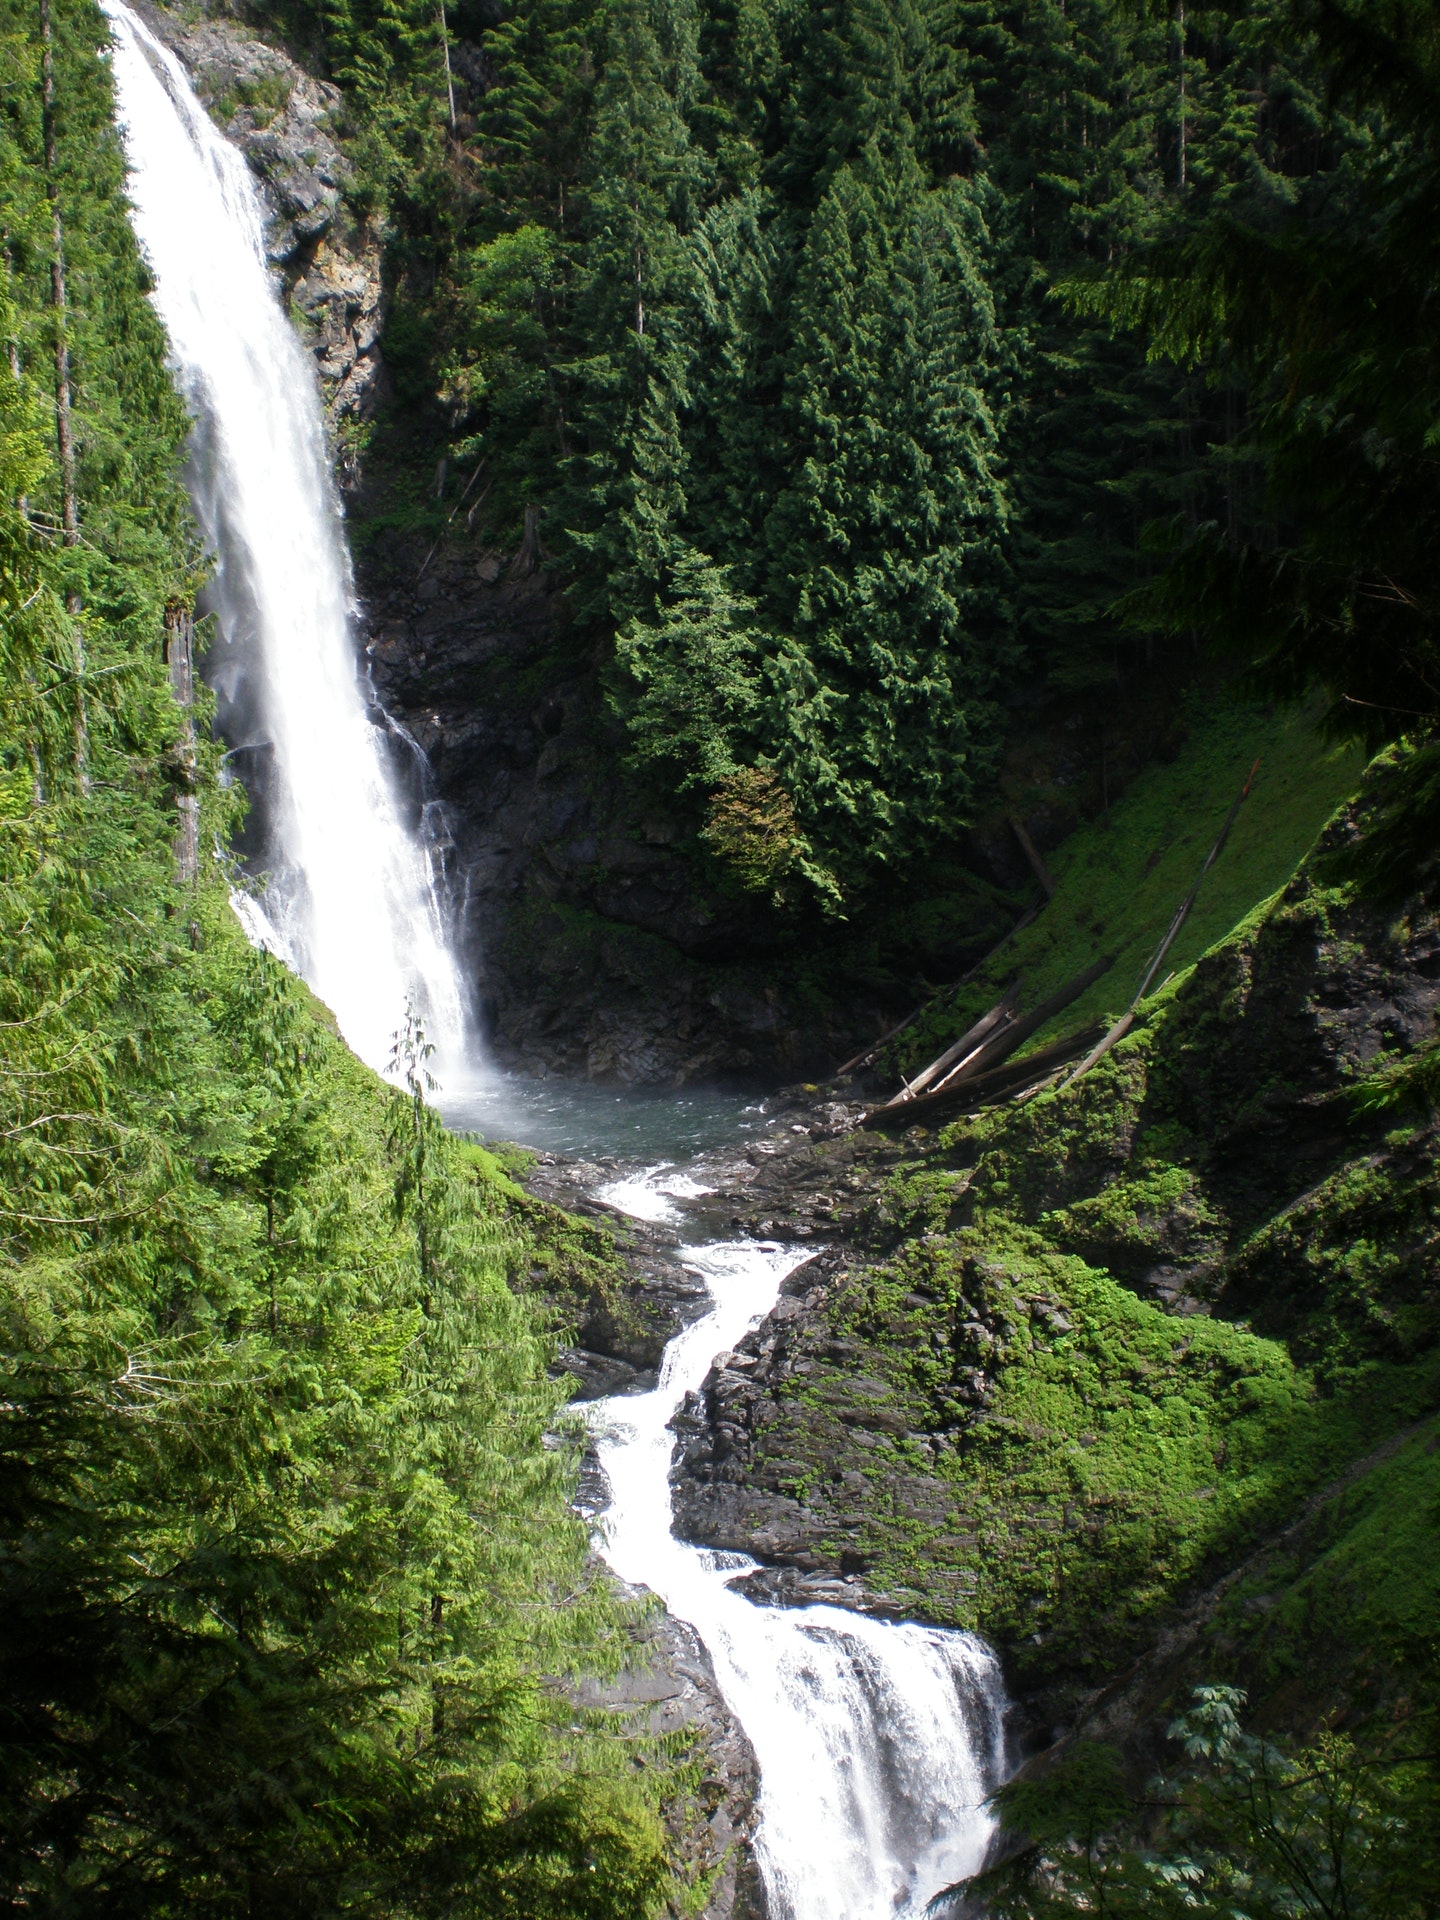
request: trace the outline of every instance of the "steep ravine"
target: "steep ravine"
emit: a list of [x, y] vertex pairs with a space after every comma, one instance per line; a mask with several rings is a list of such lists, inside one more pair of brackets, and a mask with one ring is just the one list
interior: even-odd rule
[[[1404, 1650], [1367, 1644], [1344, 1612], [1304, 1641], [1309, 1675], [1295, 1692], [1298, 1625], [1286, 1597], [1343, 1529], [1334, 1498], [1386, 1459], [1397, 1432], [1425, 1444], [1440, 1400], [1434, 1122], [1419, 1108], [1366, 1106], [1355, 1090], [1431, 1045], [1440, 997], [1440, 925], [1425, 905], [1394, 921], [1345, 902], [1304, 872], [1262, 918], [1210, 953], [1133, 1038], [1075, 1088], [897, 1141], [878, 1134], [788, 1130], [757, 1146], [734, 1212], [752, 1231], [816, 1233], [826, 1249], [793, 1277], [777, 1310], [711, 1373], [678, 1420], [675, 1509], [684, 1536], [764, 1562], [748, 1589], [785, 1605], [816, 1599], [976, 1629], [1002, 1650], [1032, 1747], [1062, 1736], [1103, 1696], [1111, 1730], [1140, 1738], [1183, 1677], [1237, 1679], [1299, 1721], [1402, 1685]], [[1244, 1597], [1244, 1569], [1264, 1568], [1260, 1602]], [[1146, 1681], [1113, 1691], [1133, 1662]]]
[[[1245, 1685], [1270, 1722], [1301, 1731], [1403, 1694], [1422, 1647], [1356, 1565], [1365, 1526], [1385, 1529], [1397, 1567], [1407, 1563], [1408, 1484], [1435, 1438], [1440, 1397], [1440, 1209], [1434, 1185], [1435, 1127], [1419, 1106], [1358, 1091], [1392, 1084], [1433, 1040], [1440, 1001], [1440, 921], [1423, 901], [1397, 917], [1373, 912], [1323, 885], [1312, 862], [1266, 910], [1210, 952], [1113, 1056], [1073, 1089], [902, 1137], [856, 1128], [857, 1104], [799, 1093], [743, 1149], [702, 1156], [688, 1171], [709, 1193], [686, 1206], [707, 1229], [817, 1245], [765, 1320], [718, 1361], [677, 1419], [673, 1498], [682, 1537], [761, 1562], [744, 1589], [762, 1604], [829, 1605], [977, 1630], [1000, 1649], [1017, 1703], [1016, 1741], [1033, 1754], [1085, 1727], [1155, 1762], [1165, 1721], [1186, 1686], [1217, 1678]], [[590, 1316], [569, 1365], [604, 1391], [643, 1355], [604, 1316]], [[569, 1205], [603, 1170], [552, 1160], [529, 1178]], [[632, 1265], [637, 1299], [658, 1299], [651, 1279]], [[1352, 814], [1333, 826], [1326, 845], [1354, 831]], [[694, 1310], [670, 1294], [677, 1323]]]
[[[1424, 1108], [1357, 1100], [1359, 1085], [1431, 1043], [1440, 995], [1440, 935], [1425, 902], [1394, 919], [1363, 911], [1310, 871], [1165, 994], [1143, 1026], [1077, 1088], [897, 1141], [853, 1129], [854, 1111], [805, 1099], [746, 1150], [709, 1166], [716, 1226], [817, 1244], [773, 1311], [711, 1374], [677, 1421], [676, 1510], [686, 1537], [761, 1561], [747, 1588], [761, 1602], [817, 1601], [978, 1630], [1002, 1650], [1035, 1749], [1097, 1721], [1142, 1748], [1183, 1679], [1233, 1675], [1295, 1726], [1405, 1684], [1405, 1633], [1363, 1624], [1343, 1582], [1317, 1614], [1315, 1569], [1346, 1544], [1350, 1500], [1385, 1507], [1384, 1475], [1435, 1435], [1437, 1319], [1433, 1126]], [[497, 1052], [531, 1070], [654, 1083], [723, 1071], [819, 1071], [884, 1022], [886, 993], [872, 984], [823, 995], [751, 904], [697, 884], [681, 821], [642, 810], [621, 788], [591, 659], [565, 656], [565, 614], [539, 548], [512, 553], [374, 539], [360, 558], [375, 686], [429, 755], [456, 841], [456, 877]], [[345, 161], [324, 123], [335, 102], [295, 66], [220, 18], [186, 25], [167, 15], [165, 29], [271, 190], [275, 259], [312, 324], [344, 474], [348, 430], [383, 394], [381, 254], [344, 208]], [[699, 1311], [692, 1289], [654, 1246], [618, 1296], [589, 1302], [567, 1362], [591, 1396], [642, 1384], [667, 1333]], [[750, 1761], [704, 1678], [675, 1679], [692, 1652], [672, 1647], [638, 1668], [632, 1706], [673, 1699], [711, 1743], [719, 1850], [747, 1833]], [[552, 1169], [527, 1176], [568, 1202], [591, 1175]], [[1026, 873], [1013, 848], [996, 854], [996, 877], [1016, 886]], [[746, 1912], [743, 1875], [716, 1912]]]

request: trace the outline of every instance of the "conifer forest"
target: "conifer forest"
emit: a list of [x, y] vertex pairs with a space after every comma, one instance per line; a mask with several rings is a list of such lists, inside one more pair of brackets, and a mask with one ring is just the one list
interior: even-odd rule
[[0, 1911], [66, 1920], [1440, 1920], [1440, 329], [1440, 0], [0, 0]]

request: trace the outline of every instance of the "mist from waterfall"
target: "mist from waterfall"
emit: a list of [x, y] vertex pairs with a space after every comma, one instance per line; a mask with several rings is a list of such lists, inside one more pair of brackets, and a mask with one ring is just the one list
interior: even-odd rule
[[262, 897], [239, 901], [248, 934], [276, 947], [333, 1010], [345, 1039], [370, 1065], [383, 1068], [410, 1004], [442, 1063], [460, 1061], [467, 1039], [463, 990], [447, 940], [436, 871], [407, 824], [385, 757], [386, 720], [360, 677], [353, 625], [353, 588], [313, 363], [292, 331], [266, 265], [260, 196], [243, 156], [214, 129], [176, 59], [120, 0], [101, 0], [112, 29], [112, 58], [136, 234], [155, 280], [154, 302], [168, 332], [175, 376], [194, 419], [189, 479], [195, 509], [215, 563], [208, 600], [218, 631], [205, 670], [233, 733], [237, 722], [253, 737], [231, 741], [263, 775], [268, 871]]

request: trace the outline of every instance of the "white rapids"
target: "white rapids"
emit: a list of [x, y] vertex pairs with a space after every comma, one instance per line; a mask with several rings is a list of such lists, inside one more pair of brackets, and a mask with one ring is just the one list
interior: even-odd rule
[[465, 1038], [464, 1002], [429, 861], [404, 824], [376, 736], [384, 717], [368, 703], [357, 668], [349, 561], [329, 465], [314, 367], [286, 320], [264, 259], [262, 206], [246, 161], [213, 127], [176, 59], [120, 0], [101, 0], [111, 28], [113, 67], [136, 233], [155, 280], [154, 301], [169, 336], [176, 379], [194, 419], [190, 485], [197, 515], [217, 561], [212, 595], [219, 632], [207, 671], [215, 684], [242, 679], [273, 767], [269, 791], [280, 854], [262, 901], [243, 914], [250, 937], [276, 946], [331, 1008], [348, 1043], [372, 1066], [383, 1067], [410, 1005], [442, 1061], [459, 1059]]
[[[680, 1543], [671, 1532], [669, 1423], [688, 1390], [699, 1387], [716, 1355], [726, 1352], [774, 1305], [782, 1281], [808, 1254], [798, 1249], [742, 1240], [686, 1246], [683, 1255], [712, 1291], [713, 1310], [670, 1342], [655, 1391], [601, 1401], [591, 1411], [598, 1453], [613, 1499], [604, 1516], [601, 1550], [621, 1579], [656, 1591], [671, 1612], [693, 1625], [709, 1652], [722, 1693], [755, 1748], [761, 1775], [757, 1853], [774, 1920], [891, 1920], [920, 1915], [933, 1893], [980, 1868], [994, 1825], [985, 1798], [1003, 1776], [1005, 1696], [998, 1663], [986, 1644], [967, 1634], [879, 1621], [836, 1608], [773, 1609], [754, 1605], [726, 1584], [755, 1562]], [[676, 1220], [673, 1200], [705, 1192], [684, 1174], [658, 1167], [600, 1190], [600, 1198], [641, 1218]]]

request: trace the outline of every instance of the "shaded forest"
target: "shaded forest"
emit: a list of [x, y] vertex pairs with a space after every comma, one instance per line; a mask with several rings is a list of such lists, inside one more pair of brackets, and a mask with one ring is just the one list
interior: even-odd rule
[[394, 300], [384, 343], [396, 399], [371, 431], [378, 517], [464, 521], [510, 551], [540, 548], [567, 586], [575, 648], [597, 662], [624, 730], [630, 778], [687, 820], [697, 856], [788, 914], [864, 915], [990, 803], [1001, 752], [1039, 709], [1113, 705], [1134, 684], [1171, 688], [1195, 673], [1204, 620], [1143, 590], [1167, 571], [1166, 543], [1264, 555], [1290, 531], [1264, 445], [1267, 367], [1225, 328], [1180, 344], [1114, 290], [1138, 262], [1196, 247], [1219, 259], [1241, 235], [1260, 260], [1385, 223], [1386, 146], [1373, 98], [1345, 91], [1342, 56], [1316, 30], [1345, 11], [1269, 5], [1206, 9], [912, 0], [903, 5], [516, 4], [497, 19], [477, 5], [331, 3], [320, 14], [274, 2], [261, 11], [343, 86], [358, 200], [385, 229]]

